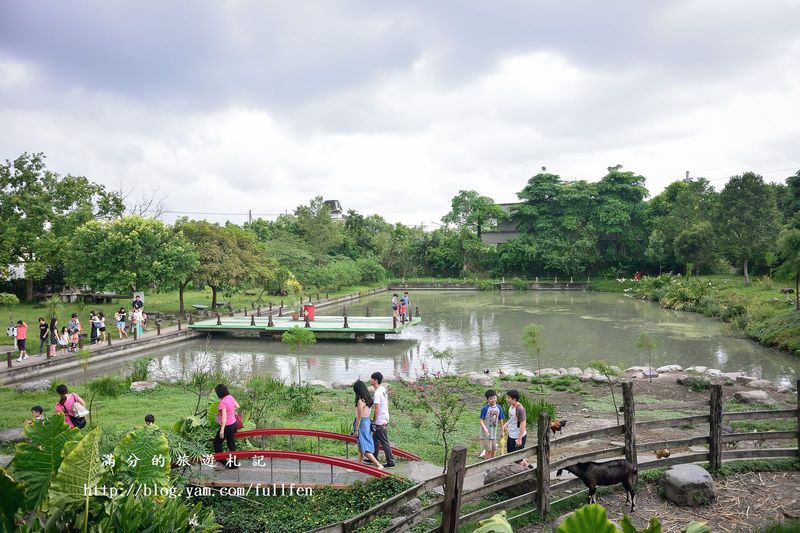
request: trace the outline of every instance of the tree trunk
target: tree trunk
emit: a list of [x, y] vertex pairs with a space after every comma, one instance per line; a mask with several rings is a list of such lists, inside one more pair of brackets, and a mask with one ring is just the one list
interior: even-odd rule
[[29, 277], [26, 280], [26, 301], [33, 302], [34, 294], [34, 282], [33, 278]]
[[799, 271], [796, 275], [795, 285], [796, 305], [796, 310], [800, 312], [800, 273]]
[[212, 307], [212, 311], [216, 309], [217, 299], [217, 288], [213, 286], [212, 287], [212, 304], [211, 302]]
[[743, 270], [745, 281], [745, 285], [749, 285], [750, 283], [748, 268], [748, 260], [746, 257], [743, 262]]
[[181, 283], [179, 287], [179, 316], [183, 316], [185, 314], [184, 297], [184, 293], [187, 283]]

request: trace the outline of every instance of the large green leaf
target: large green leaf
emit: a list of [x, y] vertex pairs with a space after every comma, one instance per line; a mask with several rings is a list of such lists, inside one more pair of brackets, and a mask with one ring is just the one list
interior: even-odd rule
[[24, 489], [23, 485], [12, 478], [4, 468], [0, 467], [0, 507], [2, 531], [15, 531], [14, 514], [22, 507], [24, 500]]
[[15, 478], [26, 486], [26, 503], [29, 508], [44, 508], [47, 503], [47, 497], [51, 482], [56, 475], [63, 459], [62, 451], [66, 443], [80, 439], [80, 431], [67, 425], [62, 414], [56, 413], [47, 418], [43, 423], [37, 423], [27, 427], [24, 434], [31, 442], [23, 442], [16, 445], [16, 454], [10, 465]]
[[597, 504], [591, 504], [584, 506], [570, 514], [558, 528], [556, 533], [617, 533], [617, 529], [611, 521], [607, 519], [605, 508]]
[[170, 450], [167, 438], [157, 427], [143, 427], [134, 430], [125, 435], [114, 449], [115, 467], [116, 478], [123, 483], [123, 486], [140, 485], [155, 486], [159, 487], [167, 485], [169, 480], [170, 460]]
[[50, 487], [49, 494], [51, 506], [63, 506], [75, 503], [81, 503], [86, 504], [91, 496], [90, 491], [93, 491], [100, 481], [104, 470], [101, 461], [99, 444], [100, 445], [101, 428], [97, 427], [86, 435], [76, 444], [71, 444], [64, 448], [65, 455], [57, 474]]
[[147, 498], [138, 498], [131, 496], [126, 496], [114, 501], [113, 508], [110, 502], [106, 504], [106, 515], [97, 525], [97, 530], [113, 532], [120, 531], [128, 531], [166, 533], [174, 533], [204, 531], [216, 531], [222, 528], [214, 520], [213, 510], [205, 508], [199, 503], [191, 507], [183, 498], [167, 498], [162, 504]]

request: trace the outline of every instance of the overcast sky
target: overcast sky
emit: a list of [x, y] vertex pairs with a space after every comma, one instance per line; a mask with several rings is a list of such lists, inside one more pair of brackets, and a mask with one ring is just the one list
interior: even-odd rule
[[[476, 2], [432, 2], [94, 1], [0, 0], [0, 159], [12, 159], [24, 151], [46, 153], [50, 169], [84, 176], [113, 188], [159, 189], [171, 211], [281, 213], [319, 194], [365, 214], [381, 213], [388, 221], [430, 225], [448, 211], [450, 200], [460, 189], [472, 189], [507, 203], [543, 165], [566, 178], [597, 180], [616, 163], [646, 176], [652, 194], [689, 171], [721, 188], [728, 176], [752, 169], [772, 181], [782, 181], [800, 167], [800, 2], [792, 1]], [[244, 216], [204, 216], [210, 220], [244, 221]]]

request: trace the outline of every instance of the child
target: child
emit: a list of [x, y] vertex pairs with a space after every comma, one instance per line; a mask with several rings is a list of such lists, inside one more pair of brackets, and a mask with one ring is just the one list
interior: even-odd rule
[[488, 459], [495, 457], [497, 449], [498, 426], [500, 426], [500, 421], [505, 419], [503, 411], [497, 404], [497, 394], [495, 390], [491, 389], [485, 392], [487, 402], [480, 411], [480, 425], [481, 427], [480, 438], [483, 450], [481, 457]]
[[70, 340], [71, 342], [69, 352], [77, 352], [78, 350], [80, 331], [79, 329], [72, 330]]
[[101, 337], [102, 342], [106, 342], [106, 330], [105, 317], [103, 312], [99, 312], [98, 316], [99, 322], [99, 330]]
[[21, 362], [29, 357], [27, 353], [26, 348], [27, 324], [23, 321], [18, 319], [16, 329], [16, 335], [17, 347], [19, 351], [19, 357], [16, 361]]
[[407, 309], [406, 305], [401, 299], [399, 306], [399, 315], [404, 322], [407, 318], [407, 312], [406, 314]]
[[154, 415], [150, 414], [147, 414], [144, 419], [146, 427], [147, 426], [155, 425], [154, 424], [155, 420]]
[[43, 407], [37, 405], [31, 408], [32, 419], [26, 422], [27, 425], [32, 425], [39, 421], [39, 422], [44, 421], [43, 411]]
[[61, 335], [58, 337], [57, 342], [60, 348], [62, 356], [67, 354], [67, 347], [70, 341], [70, 336], [68, 332], [66, 325], [65, 327], [62, 327]]
[[[513, 389], [506, 392], [506, 397], [509, 408], [508, 420], [502, 427], [508, 431], [506, 444], [508, 453], [523, 449], [525, 447], [527, 435], [526, 428], [526, 413], [525, 409], [519, 401], [520, 395], [518, 391]], [[529, 467], [527, 459], [523, 459], [518, 463], [525, 467]]]

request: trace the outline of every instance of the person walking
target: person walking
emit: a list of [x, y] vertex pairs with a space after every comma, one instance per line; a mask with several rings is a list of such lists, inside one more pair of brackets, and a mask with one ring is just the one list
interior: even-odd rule
[[[229, 452], [236, 452], [235, 434], [237, 430], [237, 421], [236, 410], [240, 407], [238, 403], [230, 393], [226, 385], [222, 384], [218, 384], [215, 388], [215, 392], [219, 400], [217, 422], [219, 425], [219, 431], [215, 434], [213, 443], [215, 453], [221, 453], [223, 450], [222, 446], [223, 440], [227, 442]], [[215, 464], [214, 469], [218, 470], [223, 468], [223, 465], [229, 468], [239, 468], [234, 457], [225, 463], [219, 461]]]
[[371, 376], [370, 383], [375, 388], [374, 397], [373, 422], [375, 426], [375, 449], [374, 454], [377, 459], [378, 453], [377, 445], [380, 445], [384, 452], [386, 461], [383, 466], [387, 468], [394, 467], [395, 465], [387, 432], [389, 420], [388, 399], [388, 394], [386, 388], [382, 385], [383, 375], [379, 372], [374, 372]]
[[126, 326], [126, 314], [125, 309], [121, 307], [115, 315], [115, 319], [117, 330], [118, 328], [119, 339], [126, 338], [129, 336], [125, 330]]
[[131, 321], [132, 323], [132, 328], [135, 329], [135, 338], [139, 339], [142, 335], [143, 331], [143, 313], [141, 308], [135, 308], [132, 312], [132, 317]]
[[377, 459], [373, 453], [375, 446], [372, 431], [372, 423], [370, 419], [370, 410], [374, 403], [371, 395], [364, 382], [359, 379], [353, 384], [353, 388], [355, 395], [355, 415], [353, 436], [357, 437], [358, 453], [358, 462], [362, 461], [371, 463], [381, 471], [385, 468]]
[[62, 328], [62, 329], [58, 339], [58, 345], [61, 351], [61, 354], [65, 356], [68, 350], [68, 347], [71, 341], [71, 336], [66, 326]]
[[[527, 436], [526, 425], [526, 413], [525, 409], [519, 401], [520, 395], [517, 390], [511, 389], [506, 394], [506, 398], [508, 406], [508, 419], [502, 428], [507, 430], [507, 454], [525, 448]], [[529, 467], [527, 459], [522, 459], [519, 463], [524, 467]]]
[[41, 355], [44, 353], [44, 348], [48, 347], [49, 328], [47, 323], [43, 317], [39, 317], [38, 321], [39, 325], [39, 345], [38, 354]]
[[398, 294], [394, 293], [391, 300], [392, 315], [395, 319], [396, 318], [398, 317], [399, 309], [399, 305]]
[[409, 296], [408, 291], [404, 291], [402, 298], [401, 296], [401, 301], [405, 307], [405, 319], [408, 320], [410, 319], [410, 300]]
[[70, 352], [75, 352], [78, 348], [80, 338], [80, 334], [82, 330], [82, 326], [78, 317], [77, 313], [72, 313], [71, 318], [68, 325], [68, 331], [70, 335]]
[[102, 342], [106, 342], [106, 330], [105, 317], [102, 311], [98, 313], [98, 329]]
[[92, 310], [90, 313], [90, 318], [89, 318], [91, 330], [90, 331], [90, 341], [92, 345], [96, 344], [98, 339], [99, 323], [96, 313]]
[[51, 319], [48, 329], [48, 353], [47, 358], [54, 358], [56, 354], [57, 345], [59, 344], [58, 321], [54, 315]]
[[17, 348], [19, 351], [19, 356], [16, 362], [21, 362], [29, 357], [26, 350], [27, 325], [23, 320], [18, 320], [16, 328], [16, 340]]

